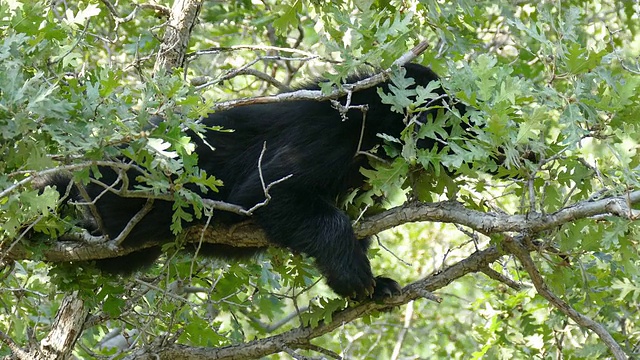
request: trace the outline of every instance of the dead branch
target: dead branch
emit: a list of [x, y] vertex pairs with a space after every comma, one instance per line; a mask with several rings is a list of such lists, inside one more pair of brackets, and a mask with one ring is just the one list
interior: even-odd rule
[[263, 147], [259, 156], [258, 163], [258, 170], [262, 188], [265, 196], [265, 200], [255, 205], [246, 211], [246, 215], [251, 215], [256, 210], [267, 205], [271, 200], [272, 198], [269, 192], [272, 187], [287, 180], [293, 176], [292, 173], [272, 182], [267, 185], [265, 181], [262, 169], [262, 165], [263, 157], [266, 151], [266, 142], [264, 142]]

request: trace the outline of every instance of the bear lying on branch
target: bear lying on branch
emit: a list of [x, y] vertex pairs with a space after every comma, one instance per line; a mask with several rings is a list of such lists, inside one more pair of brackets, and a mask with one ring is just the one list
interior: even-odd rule
[[[333, 101], [299, 100], [275, 103], [247, 105], [213, 113], [201, 120], [207, 129], [202, 136], [190, 134], [198, 159], [198, 166], [224, 183], [217, 193], [203, 193], [196, 187], [192, 188], [205, 198], [238, 205], [246, 209], [254, 208], [252, 218], [264, 231], [270, 242], [311, 256], [331, 287], [338, 295], [358, 298], [392, 296], [401, 290], [393, 279], [373, 276], [367, 255], [370, 239], [356, 239], [350, 218], [336, 206], [337, 201], [352, 189], [363, 186], [365, 180], [359, 169], [367, 166], [369, 158], [389, 158], [382, 148], [384, 142], [380, 134], [398, 138], [411, 120], [416, 128], [433, 118], [444, 108], [456, 108], [460, 113], [464, 112], [463, 104], [451, 104], [443, 89], [436, 85], [431, 99], [425, 99], [422, 110], [408, 115], [383, 102], [375, 87], [357, 91]], [[83, 218], [77, 222], [94, 236], [105, 236], [124, 247], [149, 242], [171, 242], [175, 237], [170, 229], [173, 211], [171, 201], [120, 197], [117, 192], [134, 188], [139, 171], [131, 169], [125, 171], [106, 166], [99, 166], [99, 176], [84, 186], [74, 183], [71, 177], [60, 174], [49, 178], [46, 185], [56, 186], [61, 195], [66, 195], [69, 203], [82, 207]], [[98, 260], [97, 266], [111, 273], [128, 273], [152, 263], [162, 254], [159, 245], [118, 258]], [[403, 67], [407, 78], [412, 78], [414, 83], [407, 88], [424, 87], [439, 79], [429, 68], [416, 64], [408, 64]], [[227, 245], [205, 244], [201, 251], [208, 255], [229, 258], [250, 256], [261, 248], [235, 248]], [[214, 216], [214, 221], [234, 223], [245, 220], [244, 216], [219, 211]], [[419, 145], [426, 149], [441, 148], [444, 139], [420, 139]], [[391, 81], [378, 85], [382, 92], [390, 93]], [[347, 82], [353, 83], [366, 77], [353, 75]], [[320, 89], [316, 84], [305, 89]], [[217, 131], [220, 127], [234, 131]]]

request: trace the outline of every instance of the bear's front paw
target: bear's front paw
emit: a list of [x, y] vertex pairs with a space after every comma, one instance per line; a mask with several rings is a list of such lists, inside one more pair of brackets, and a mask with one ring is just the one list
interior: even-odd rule
[[394, 280], [383, 276], [379, 276], [374, 279], [376, 283], [372, 297], [377, 300], [379, 300], [393, 296], [400, 295], [402, 292], [401, 286]]

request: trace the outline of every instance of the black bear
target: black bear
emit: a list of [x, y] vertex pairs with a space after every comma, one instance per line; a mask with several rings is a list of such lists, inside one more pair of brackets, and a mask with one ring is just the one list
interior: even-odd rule
[[[334, 292], [342, 296], [359, 298], [380, 297], [397, 293], [400, 289], [395, 281], [382, 277], [374, 277], [366, 254], [370, 240], [356, 238], [349, 217], [336, 206], [337, 199], [355, 186], [362, 186], [365, 181], [359, 170], [367, 160], [363, 153], [382, 144], [380, 133], [398, 137], [406, 126], [404, 116], [382, 102], [374, 87], [352, 93], [351, 105], [369, 105], [365, 117], [360, 110], [352, 109], [342, 115], [330, 101], [316, 101], [306, 100], [244, 106], [214, 113], [202, 120], [207, 127], [222, 127], [233, 132], [206, 130], [203, 139], [193, 135], [199, 167], [225, 182], [218, 193], [202, 195], [209, 198], [239, 205], [247, 209], [265, 200], [264, 185], [292, 175], [270, 189], [271, 201], [254, 211], [252, 218], [265, 232], [270, 242], [311, 256]], [[90, 183], [82, 188], [67, 187], [71, 179], [58, 175], [48, 182], [60, 189], [71, 189], [69, 197], [80, 202], [92, 199], [99, 217], [99, 226], [89, 211], [83, 211], [88, 218], [82, 224], [94, 233], [115, 239], [131, 219], [146, 203], [145, 199], [121, 198], [95, 183]], [[169, 229], [173, 212], [171, 202], [156, 200], [151, 209], [127, 236], [122, 246], [150, 241], [171, 241], [174, 237]], [[97, 265], [110, 272], [128, 272], [152, 262], [161, 254], [159, 248], [153, 248], [121, 258], [100, 260]], [[415, 85], [425, 86], [439, 77], [429, 68], [416, 64], [406, 64], [406, 78], [414, 78]], [[207, 248], [208, 254], [224, 257], [234, 257], [252, 254], [259, 249], [236, 248], [220, 245], [212, 245]], [[100, 168], [102, 184], [113, 184], [118, 175], [110, 168]], [[425, 139], [422, 145], [431, 148], [436, 142], [432, 139]], [[435, 116], [438, 110], [427, 108], [421, 118], [428, 113]], [[388, 93], [390, 82], [378, 86]], [[351, 83], [364, 77], [354, 76], [347, 80]], [[443, 88], [437, 87], [435, 92], [444, 96]], [[260, 170], [257, 161], [262, 153]], [[344, 106], [346, 97], [338, 99]], [[319, 89], [316, 84], [306, 89]]]

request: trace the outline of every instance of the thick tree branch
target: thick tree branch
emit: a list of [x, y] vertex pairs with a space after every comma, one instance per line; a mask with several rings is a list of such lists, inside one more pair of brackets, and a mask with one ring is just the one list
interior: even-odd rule
[[176, 0], [173, 5], [162, 43], [160, 47], [154, 68], [154, 74], [163, 69], [169, 73], [174, 69], [182, 67], [184, 64], [186, 52], [191, 32], [197, 21], [202, 4], [202, 0]]
[[75, 343], [82, 332], [83, 327], [89, 311], [80, 298], [76, 291], [64, 298], [55, 318], [52, 328], [48, 335], [41, 341], [40, 348], [41, 358], [51, 360], [68, 358]]
[[357, 231], [361, 231], [368, 235], [375, 234], [403, 223], [422, 221], [434, 221], [464, 225], [483, 233], [520, 232], [539, 233], [579, 219], [600, 215], [609, 214], [635, 220], [638, 216], [638, 211], [631, 209], [630, 205], [640, 203], [640, 191], [635, 191], [622, 196], [610, 197], [594, 201], [583, 201], [561, 209], [551, 214], [536, 214], [512, 215], [490, 212], [486, 213], [465, 208], [462, 204], [453, 201], [434, 203], [411, 203], [400, 206], [371, 217], [366, 222], [359, 225]]
[[[551, 214], [512, 215], [466, 209], [460, 202], [450, 201], [434, 203], [409, 203], [362, 220], [354, 229], [358, 238], [365, 238], [402, 224], [423, 221], [454, 223], [466, 226], [484, 234], [492, 234], [510, 232], [537, 234], [576, 220], [601, 215], [618, 216], [633, 219], [637, 217], [634, 210], [629, 206], [640, 202], [640, 191], [635, 191], [622, 196], [610, 197], [595, 201], [585, 201], [574, 204]], [[187, 242], [198, 242], [224, 244], [239, 247], [266, 247], [270, 245], [261, 229], [251, 222], [246, 222], [229, 227], [196, 225], [189, 228], [181, 235]], [[106, 243], [87, 244], [81, 241], [58, 241], [42, 254], [45, 260], [53, 262], [90, 260], [117, 257], [157, 245], [156, 243], [149, 243], [125, 249], [113, 247]], [[15, 260], [29, 258], [31, 254], [23, 244], [17, 244], [5, 255], [5, 259]]]
[[[391, 298], [382, 303], [366, 301], [334, 313], [330, 322], [323, 322], [314, 328], [303, 326], [278, 335], [241, 344], [215, 349], [172, 344], [160, 349], [155, 349], [148, 353], [142, 349], [127, 359], [151, 359], [156, 357], [160, 359], [172, 359], [178, 356], [188, 359], [230, 360], [239, 358], [248, 359], [258, 358], [283, 351], [284, 348], [297, 349], [307, 348], [311, 344], [311, 340], [330, 332], [345, 324], [367, 315], [405, 304], [416, 299], [423, 298], [425, 293], [429, 293], [437, 290], [470, 273], [485, 272], [489, 265], [504, 255], [494, 245], [484, 250], [479, 251], [439, 272], [430, 275], [405, 287], [400, 295]], [[577, 312], [557, 297], [548, 291], [540, 275], [532, 261], [527, 248], [518, 240], [508, 237], [504, 242], [505, 246], [519, 258], [531, 276], [535, 286], [539, 293], [580, 325], [590, 329], [600, 336], [613, 353], [616, 359], [626, 359], [624, 352], [602, 325]]]

